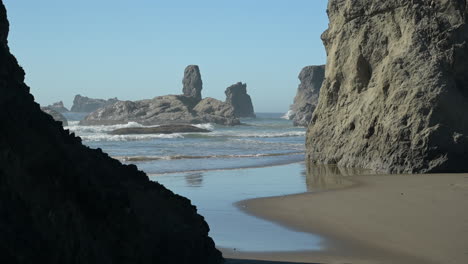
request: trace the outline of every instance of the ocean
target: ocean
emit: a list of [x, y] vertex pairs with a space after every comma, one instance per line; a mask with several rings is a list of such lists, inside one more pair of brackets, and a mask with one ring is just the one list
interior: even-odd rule
[[304, 162], [306, 128], [294, 127], [291, 121], [284, 119], [282, 113], [257, 113], [257, 117], [241, 119], [243, 125], [230, 127], [213, 124], [201, 124], [196, 126], [213, 131], [209, 133], [180, 133], [165, 135], [160, 134], [142, 135], [111, 135], [107, 133], [117, 128], [143, 126], [134, 122], [120, 125], [104, 126], [81, 126], [77, 124], [85, 115], [81, 113], [65, 113], [70, 125], [66, 128], [82, 138], [84, 144], [92, 148], [100, 148], [111, 156], [127, 164], [134, 164], [149, 175], [150, 179], [158, 182], [174, 192], [189, 198], [205, 218], [211, 229], [210, 233], [218, 247], [247, 251], [287, 251], [320, 249], [321, 237], [295, 231], [279, 225], [245, 214], [237, 207], [236, 202], [252, 198], [293, 194], [307, 191], [307, 182]]

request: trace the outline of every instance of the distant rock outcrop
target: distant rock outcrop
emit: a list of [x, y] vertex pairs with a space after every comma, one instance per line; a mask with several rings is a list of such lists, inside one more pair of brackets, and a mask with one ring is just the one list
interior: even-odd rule
[[190, 65], [188, 66], [187, 66], [184, 72], [184, 77], [182, 82], [183, 84], [183, 95], [187, 96], [188, 97], [194, 98], [197, 102], [201, 100], [202, 98], [201, 92], [203, 83], [202, 82], [200, 71], [198, 66], [196, 65]]
[[[89, 114], [84, 120], [80, 121], [80, 125], [100, 125], [123, 124], [131, 121], [146, 125], [177, 124], [185, 123], [189, 124], [214, 123], [224, 125], [237, 125], [241, 123], [235, 115], [233, 110], [229, 105], [212, 98], [207, 98], [202, 100], [198, 100], [198, 94], [201, 98], [201, 78], [199, 74], [198, 66], [191, 65], [186, 68], [183, 81], [184, 85], [184, 95], [169, 95], [156, 97], [151, 99], [136, 101], [120, 101], [111, 105], [101, 108]], [[192, 96], [188, 91], [195, 92]]]
[[234, 110], [234, 115], [237, 117], [255, 117], [254, 109], [251, 98], [247, 93], [246, 84], [239, 82], [235, 84], [228, 87], [225, 92], [226, 96], [226, 103], [232, 106]]
[[119, 101], [117, 98], [112, 98], [107, 100], [101, 99], [94, 99], [79, 95], [76, 95], [73, 102], [73, 105], [70, 111], [75, 112], [92, 112], [98, 109], [115, 103]]
[[321, 86], [323, 82], [325, 73], [325, 65], [321, 65], [319, 66], [308, 66], [303, 68], [298, 76], [300, 83], [295, 97], [294, 102], [291, 106], [288, 118], [292, 120], [295, 126], [302, 126], [307, 127], [309, 124], [313, 113], [318, 103], [319, 95]]
[[336, 164], [347, 167], [358, 167], [397, 173], [450, 172], [468, 172], [468, 90], [468, 2], [464, 0], [438, 1], [415, 0], [411, 1], [393, 0], [382, 1], [346, 0], [330, 0], [328, 5], [329, 27], [322, 36], [328, 55], [324, 82], [322, 86], [318, 105], [313, 115], [307, 136], [307, 157], [314, 163]]
[[63, 126], [68, 126], [68, 122], [67, 120], [61, 113], [50, 107], [41, 107], [41, 110], [46, 113], [52, 116], [55, 121], [61, 121]]
[[60, 113], [65, 113], [70, 111], [64, 106], [64, 105], [62, 101], [58, 101], [60, 102], [53, 103], [52, 105], [45, 106], [48, 108], [56, 111]]
[[147, 176], [133, 165], [124, 165], [97, 149], [92, 149], [81, 144], [81, 139], [67, 131], [49, 115], [41, 111], [24, 81], [25, 73], [9, 50], [7, 40], [9, 26], [3, 1], [0, 0], [0, 118], [0, 212], [0, 263], [42, 263], [55, 264], [64, 263], [113, 264], [136, 263], [146, 264], [163, 263], [176, 263], [185, 264], [200, 263], [217, 264], [222, 262], [221, 255], [208, 235], [209, 227], [188, 199], [174, 194], [158, 183], [150, 181]]

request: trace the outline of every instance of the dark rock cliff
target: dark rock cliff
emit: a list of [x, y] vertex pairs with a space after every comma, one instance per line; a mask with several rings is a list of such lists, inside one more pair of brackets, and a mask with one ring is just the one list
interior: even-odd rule
[[63, 126], [68, 126], [68, 122], [66, 118], [59, 112], [54, 109], [55, 108], [47, 107], [41, 107], [41, 110], [46, 113], [52, 116], [55, 121], [57, 121], [61, 122]]
[[225, 92], [226, 96], [226, 103], [232, 106], [234, 113], [236, 117], [255, 117], [254, 109], [251, 98], [247, 93], [246, 84], [239, 82], [235, 84], [228, 87]]
[[66, 131], [48, 115], [40, 110], [24, 81], [24, 72], [7, 46], [8, 24], [4, 4], [0, 2], [0, 110], [0, 263], [100, 263], [220, 263], [222, 259], [208, 233], [208, 225], [186, 198], [174, 194], [157, 183], [149, 181], [146, 175], [134, 166], [123, 165], [98, 149], [90, 149], [81, 144], [80, 139]]
[[325, 73], [325, 65], [321, 65], [319, 66], [307, 66], [302, 69], [298, 77], [300, 81], [296, 96], [295, 96], [293, 105], [291, 105], [290, 110], [290, 119], [292, 119], [295, 126], [302, 126], [307, 127], [309, 124], [313, 113], [318, 103], [319, 95], [321, 86], [323, 82]]
[[106, 100], [104, 99], [96, 99], [83, 96], [79, 95], [76, 95], [73, 101], [73, 103], [72, 107], [69, 111], [76, 112], [84, 112], [89, 113], [106, 106], [111, 105], [119, 101], [117, 98], [111, 98]]
[[319, 102], [312, 119], [307, 136], [308, 159], [314, 163], [337, 164], [341, 166], [369, 168], [374, 170], [401, 173], [440, 172], [468, 172], [468, 52], [468, 9], [466, 0], [330, 0], [328, 6], [329, 28], [321, 35], [327, 52], [325, 80], [321, 88]]

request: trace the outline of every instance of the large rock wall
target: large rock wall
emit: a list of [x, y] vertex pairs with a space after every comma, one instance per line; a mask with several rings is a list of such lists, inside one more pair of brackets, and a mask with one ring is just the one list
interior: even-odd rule
[[309, 124], [313, 113], [318, 103], [319, 95], [321, 86], [323, 82], [325, 73], [325, 65], [321, 65], [317, 66], [307, 66], [302, 69], [298, 77], [300, 82], [294, 101], [293, 105], [291, 105], [289, 114], [289, 118], [292, 119], [295, 126], [302, 126], [307, 127]]
[[468, 58], [468, 29], [467, 25], [468, 9], [466, 0], [330, 0], [328, 6], [329, 28], [321, 35], [327, 52], [326, 76], [320, 94], [319, 102], [312, 119], [307, 136], [308, 159], [314, 163], [337, 164], [341, 166], [368, 168], [381, 171], [404, 173], [435, 172], [453, 172], [468, 171]]
[[51, 116], [41, 111], [24, 81], [24, 73], [7, 47], [8, 23], [4, 6], [0, 0], [0, 113], [0, 263], [100, 263], [220, 263], [222, 259], [208, 233], [208, 225], [187, 199], [174, 194], [158, 183], [149, 181], [147, 176], [132, 165], [123, 165], [98, 149], [91, 149], [81, 144], [81, 140], [63, 129]]

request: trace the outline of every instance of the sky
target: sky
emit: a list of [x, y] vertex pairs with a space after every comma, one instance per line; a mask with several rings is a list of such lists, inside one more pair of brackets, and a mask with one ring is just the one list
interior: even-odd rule
[[182, 80], [185, 67], [191, 64], [199, 65], [203, 82], [202, 96], [225, 100], [224, 90], [238, 81], [246, 83], [256, 112], [286, 112], [293, 101], [299, 81], [297, 77], [303, 66], [326, 64], [326, 53], [319, 35], [329, 26], [326, 14], [327, 0], [209, 0], [189, 1], [175, 0], [169, 1], [147, 0], [4, 0], [10, 23], [9, 47], [26, 72], [26, 81], [38, 103], [45, 105], [61, 100], [70, 108], [75, 94], [96, 98], [117, 97], [122, 100], [139, 100], [167, 94], [180, 94], [182, 90]]

